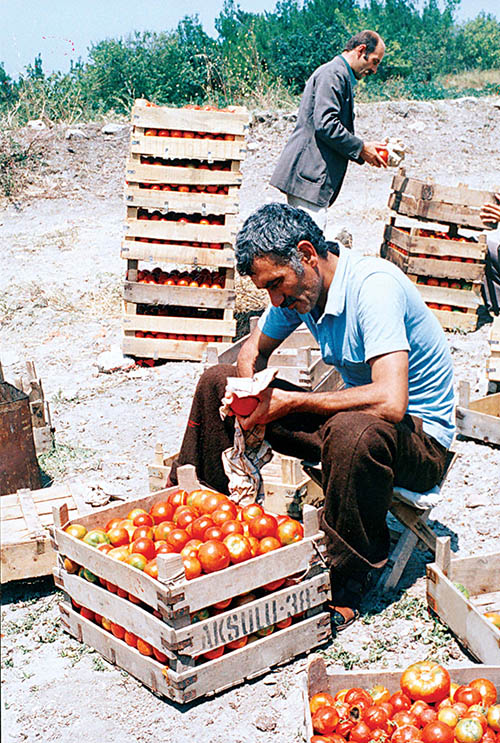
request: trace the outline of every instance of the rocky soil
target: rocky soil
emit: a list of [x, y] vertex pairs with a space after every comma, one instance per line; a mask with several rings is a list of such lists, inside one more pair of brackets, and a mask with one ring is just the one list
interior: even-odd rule
[[[66, 137], [67, 127], [58, 126], [35, 133], [27, 129], [16, 134], [24, 143], [36, 137], [32, 150], [40, 154], [19, 193], [0, 211], [0, 297], [1, 359], [6, 379], [12, 381], [24, 373], [24, 360], [34, 360], [50, 404], [56, 432], [56, 448], [42, 463], [56, 481], [74, 477], [130, 499], [148, 492], [147, 468], [158, 440], [169, 453], [178, 449], [201, 365], [174, 361], [151, 369], [137, 367], [107, 375], [98, 371], [98, 355], [120, 344], [120, 295], [126, 264], [118, 257], [124, 217], [122, 186], [129, 133], [127, 125], [113, 135], [102, 134], [102, 124], [79, 126], [83, 136]], [[146, 688], [61, 632], [58, 622], [58, 596], [49, 580], [6, 587], [2, 599], [2, 693], [4, 737], [10, 743], [25, 741], [115, 740], [142, 741], [149, 735], [180, 743], [202, 735], [206, 743], [256, 743], [302, 741], [302, 703], [300, 693], [305, 661], [303, 657], [261, 679], [182, 708], [156, 698]], [[455, 101], [377, 103], [357, 106], [357, 132], [364, 138], [398, 137], [407, 144], [406, 168], [409, 175], [433, 177], [436, 182], [500, 190], [499, 99], [466, 99]], [[452, 665], [471, 662], [447, 630], [425, 611], [425, 563], [430, 554], [417, 550], [396, 591], [388, 596], [368, 595], [363, 618], [324, 650], [329, 664], [348, 668], [399, 667], [430, 655]], [[443, 499], [431, 514], [437, 533], [451, 535], [453, 549], [463, 555], [499, 549], [498, 519], [500, 515], [500, 449], [459, 439], [453, 446], [460, 455], [443, 488]], [[341, 195], [329, 215], [329, 235], [345, 227], [353, 236], [353, 250], [377, 254], [389, 213], [386, 206], [393, 172], [351, 165]], [[263, 202], [282, 199], [267, 183], [274, 164], [294, 122], [294, 114], [256, 112], [251, 129], [241, 197], [241, 221]], [[487, 325], [470, 334], [447, 333], [458, 379], [470, 382], [472, 398], [486, 394]], [[239, 309], [262, 306], [262, 298], [240, 286]]]

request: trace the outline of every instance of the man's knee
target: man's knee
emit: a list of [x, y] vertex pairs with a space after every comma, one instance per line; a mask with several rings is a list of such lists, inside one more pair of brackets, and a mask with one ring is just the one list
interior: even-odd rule
[[203, 393], [215, 391], [218, 396], [222, 399], [228, 378], [237, 374], [236, 367], [229, 364], [217, 364], [206, 369], [202, 374], [198, 382], [197, 389], [197, 393]]
[[331, 418], [324, 427], [323, 444], [323, 453], [328, 456], [332, 456], [337, 460], [345, 462], [354, 458], [380, 457], [391, 458], [395, 455], [396, 439], [396, 430], [393, 424], [375, 416], [362, 412], [347, 412], [339, 412]]

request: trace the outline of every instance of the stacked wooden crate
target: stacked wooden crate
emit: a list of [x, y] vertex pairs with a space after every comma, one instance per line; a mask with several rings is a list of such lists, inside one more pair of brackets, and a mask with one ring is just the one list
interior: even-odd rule
[[[155, 692], [174, 701], [183, 703], [221, 690], [265, 672], [270, 668], [327, 641], [330, 637], [329, 615], [323, 607], [330, 594], [329, 574], [323, 563], [323, 533], [319, 530], [317, 510], [312, 507], [306, 508], [304, 515], [304, 536], [300, 541], [217, 572], [186, 581], [181, 555], [157, 555], [158, 580], [125, 563], [111, 558], [65, 531], [70, 522], [64, 506], [55, 513], [54, 541], [60, 556], [59, 566], [54, 572], [56, 584], [65, 591], [68, 599], [61, 604], [62, 621], [68, 633], [98, 650], [105, 658], [132, 674]], [[112, 518], [124, 518], [132, 508], [149, 508], [155, 503], [166, 500], [178, 488], [171, 488], [137, 500], [97, 511], [77, 521], [88, 529], [101, 527]], [[179, 483], [187, 490], [199, 488], [192, 467], [179, 468]], [[124, 631], [140, 638], [154, 649], [153, 653], [145, 654], [128, 643]], [[73, 571], [75, 566], [85, 566], [87, 579]]]
[[[479, 216], [480, 208], [486, 202], [493, 201], [493, 194], [468, 188], [464, 186], [446, 187], [406, 177], [403, 172], [393, 178], [389, 207], [399, 214], [418, 219], [418, 224], [397, 225], [395, 216], [385, 228], [381, 255], [400, 267], [417, 286], [425, 302], [434, 312], [444, 328], [471, 331], [477, 329], [478, 309], [482, 303], [481, 284], [484, 276], [487, 247], [485, 233], [475, 238], [464, 234], [458, 229], [483, 230], [484, 226]], [[437, 226], [432, 226], [422, 223], [431, 221]]]
[[160, 108], [139, 99], [133, 109], [130, 155], [126, 167], [125, 197], [127, 206], [126, 231], [120, 255], [127, 261], [127, 275], [124, 289], [123, 352], [137, 357], [201, 360], [208, 343], [216, 343], [221, 349], [228, 346], [235, 334], [234, 241], [239, 204], [238, 193], [242, 178], [240, 167], [246, 151], [244, 138], [249, 114], [243, 109], [208, 110], [191, 107], [176, 109]]

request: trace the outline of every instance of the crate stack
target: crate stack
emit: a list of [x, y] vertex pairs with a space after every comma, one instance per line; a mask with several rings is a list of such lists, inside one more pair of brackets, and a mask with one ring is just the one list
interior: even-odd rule
[[[70, 521], [64, 506], [54, 513], [54, 543], [59, 555], [58, 566], [54, 571], [55, 583], [67, 594], [60, 607], [63, 626], [71, 635], [93, 647], [107, 659], [137, 678], [156, 693], [176, 702], [183, 703], [223, 690], [266, 671], [328, 641], [331, 636], [329, 613], [324, 608], [330, 594], [329, 574], [324, 565], [324, 534], [319, 529], [318, 511], [311, 506], [304, 509], [304, 536], [300, 541], [213, 573], [186, 581], [181, 555], [157, 555], [158, 580], [126, 563], [111, 558], [99, 550], [72, 536], [65, 530]], [[175, 486], [137, 500], [99, 510], [76, 520], [88, 529], [101, 527], [113, 518], [124, 518], [134, 507], [147, 509], [176, 491]], [[200, 488], [193, 467], [179, 468], [179, 485], [188, 490]], [[127, 631], [152, 647], [152, 653], [130, 643]], [[86, 567], [85, 577], [81, 575], [78, 566]]]
[[400, 267], [417, 286], [426, 304], [433, 310], [443, 327], [467, 332], [477, 329], [478, 309], [482, 303], [481, 286], [484, 275], [487, 249], [486, 236], [483, 232], [476, 237], [468, 236], [459, 230], [485, 230], [479, 216], [480, 208], [486, 202], [493, 201], [493, 193], [474, 190], [462, 185], [455, 187], [446, 187], [406, 177], [403, 170], [393, 180], [388, 206], [399, 214], [416, 219], [416, 223], [409, 225], [398, 225], [395, 217], [391, 217], [390, 224], [385, 227], [381, 255]]
[[236, 324], [234, 316], [235, 298], [234, 280], [235, 264], [233, 244], [239, 207], [239, 189], [242, 180], [241, 163], [245, 156], [245, 132], [248, 126], [248, 113], [242, 107], [220, 110], [195, 107], [176, 109], [156, 106], [140, 99], [133, 107], [131, 145], [126, 168], [126, 231], [120, 255], [128, 262], [124, 289], [123, 352], [133, 356], [151, 358], [201, 360], [209, 342], [225, 349], [235, 336]]

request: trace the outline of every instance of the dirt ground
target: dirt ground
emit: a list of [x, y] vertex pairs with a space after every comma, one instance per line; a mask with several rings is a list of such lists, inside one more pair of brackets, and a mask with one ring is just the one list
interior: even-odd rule
[[[125, 213], [122, 190], [129, 131], [126, 125], [116, 134], [102, 134], [102, 124], [79, 126], [84, 136], [66, 138], [67, 127], [59, 126], [35, 133], [25, 130], [17, 134], [24, 142], [33, 137], [41, 158], [30, 171], [23, 190], [0, 210], [0, 293], [1, 362], [8, 382], [23, 374], [25, 360], [34, 360], [51, 407], [57, 446], [43, 464], [56, 481], [75, 477], [131, 499], [148, 492], [147, 470], [157, 441], [170, 453], [178, 449], [201, 366], [197, 363], [170, 362], [152, 369], [139, 367], [106, 375], [98, 371], [98, 355], [120, 344], [120, 298], [126, 263], [118, 257]], [[302, 688], [304, 657], [260, 679], [182, 708], [155, 697], [141, 684], [65, 634], [58, 625], [58, 594], [49, 580], [8, 586], [2, 596], [2, 740], [11, 743], [46, 741], [61, 743], [76, 739], [141, 742], [149, 735], [180, 743], [202, 735], [206, 743], [282, 743], [302, 740]], [[365, 139], [398, 136], [407, 146], [406, 168], [409, 175], [433, 177], [436, 182], [500, 190], [500, 158], [499, 153], [500, 99], [465, 99], [452, 101], [363, 104], [357, 108], [357, 132]], [[368, 595], [363, 619], [324, 649], [329, 665], [350, 668], [400, 667], [428, 656], [453, 665], [471, 662], [447, 630], [427, 614], [425, 607], [425, 564], [430, 554], [417, 550], [396, 591], [387, 596]], [[459, 439], [453, 447], [460, 454], [443, 488], [443, 499], [430, 516], [438, 533], [451, 535], [453, 549], [463, 555], [499, 549], [500, 488], [500, 449]], [[353, 234], [353, 249], [376, 255], [390, 211], [386, 207], [393, 172], [351, 165], [341, 195], [329, 214], [329, 234], [345, 228]], [[262, 203], [282, 198], [267, 182], [282, 145], [293, 126], [293, 115], [255, 112], [241, 192], [241, 221]], [[472, 399], [486, 394], [487, 325], [470, 334], [447, 333], [457, 379], [470, 382]]]

